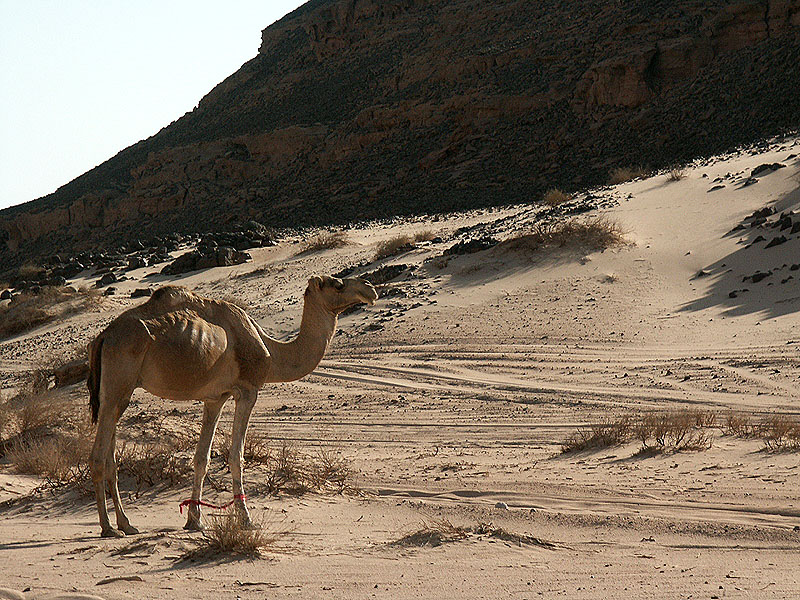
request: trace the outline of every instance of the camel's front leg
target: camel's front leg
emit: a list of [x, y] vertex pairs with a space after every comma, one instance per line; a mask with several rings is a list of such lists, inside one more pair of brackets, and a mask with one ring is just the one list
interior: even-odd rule
[[242, 481], [242, 469], [244, 442], [251, 413], [257, 398], [257, 390], [245, 391], [236, 399], [236, 403], [229, 460], [233, 481], [234, 500], [236, 509], [245, 527], [252, 527], [252, 522], [246, 504]]
[[192, 492], [192, 501], [189, 505], [187, 521], [184, 527], [185, 529], [199, 531], [203, 529], [200, 505], [203, 484], [207, 471], [210, 458], [210, 454], [215, 432], [220, 416], [222, 407], [230, 396], [226, 395], [217, 400], [207, 400], [204, 406], [202, 427], [194, 458], [194, 480]]

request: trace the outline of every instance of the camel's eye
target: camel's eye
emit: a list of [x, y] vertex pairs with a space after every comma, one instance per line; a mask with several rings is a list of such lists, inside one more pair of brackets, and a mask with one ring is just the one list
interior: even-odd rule
[[341, 291], [344, 287], [344, 282], [340, 279], [334, 279], [333, 281], [333, 285], [336, 290]]

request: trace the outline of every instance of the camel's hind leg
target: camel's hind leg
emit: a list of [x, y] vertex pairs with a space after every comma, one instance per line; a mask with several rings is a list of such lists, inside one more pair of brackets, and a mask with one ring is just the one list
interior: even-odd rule
[[120, 414], [127, 404], [130, 394], [121, 401], [109, 402], [107, 397], [101, 389], [101, 401], [99, 409], [96, 435], [90, 458], [90, 463], [95, 494], [101, 528], [101, 537], [120, 537], [124, 535], [124, 531], [117, 531], [110, 524], [106, 503], [106, 485], [107, 481], [112, 491], [112, 497], [117, 507], [118, 525], [119, 515], [122, 510], [116, 483], [116, 467], [114, 454], [116, 424]]
[[116, 457], [115, 459], [116, 447], [115, 440], [117, 436], [113, 435], [111, 440], [110, 449], [107, 456], [106, 471], [108, 486], [114, 506], [116, 515], [117, 528], [127, 535], [132, 535], [140, 533], [138, 529], [132, 526], [123, 508], [118, 487]]
[[234, 417], [229, 462], [232, 474], [235, 506], [243, 524], [247, 527], [252, 527], [252, 522], [245, 501], [242, 480], [242, 469], [244, 441], [251, 413], [257, 398], [257, 390], [242, 390], [241, 396], [237, 396]]
[[221, 398], [213, 400], [207, 400], [204, 405], [203, 418], [200, 436], [194, 458], [194, 480], [191, 499], [189, 506], [187, 521], [183, 529], [199, 531], [203, 529], [200, 505], [203, 483], [207, 472], [212, 443], [223, 405], [230, 398], [230, 394], [225, 394]]

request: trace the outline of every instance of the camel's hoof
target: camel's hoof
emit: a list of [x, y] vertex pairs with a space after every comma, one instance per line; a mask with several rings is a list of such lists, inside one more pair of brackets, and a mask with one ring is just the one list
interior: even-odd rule
[[183, 528], [189, 531], [203, 531], [205, 528], [202, 522], [198, 521], [187, 521]]
[[136, 528], [129, 524], [127, 525], [119, 526], [119, 529], [126, 535], [135, 535], [140, 533], [140, 531]]
[[101, 533], [101, 538], [120, 538], [125, 537], [125, 532], [117, 530], [113, 528], [109, 528], [107, 529], [103, 529]]

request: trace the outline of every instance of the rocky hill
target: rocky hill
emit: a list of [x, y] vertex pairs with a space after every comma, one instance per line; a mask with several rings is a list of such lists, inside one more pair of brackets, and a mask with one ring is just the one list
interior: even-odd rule
[[13, 265], [60, 247], [77, 250], [175, 231], [207, 231], [254, 219], [271, 226], [297, 226], [537, 200], [547, 188], [573, 189], [606, 181], [610, 170], [619, 166], [661, 167], [796, 128], [800, 121], [800, 0], [618, 0], [485, 0], [313, 0], [264, 30], [258, 54], [201, 100], [198, 107], [153, 136], [134, 145], [46, 197], [0, 212], [0, 264]]

